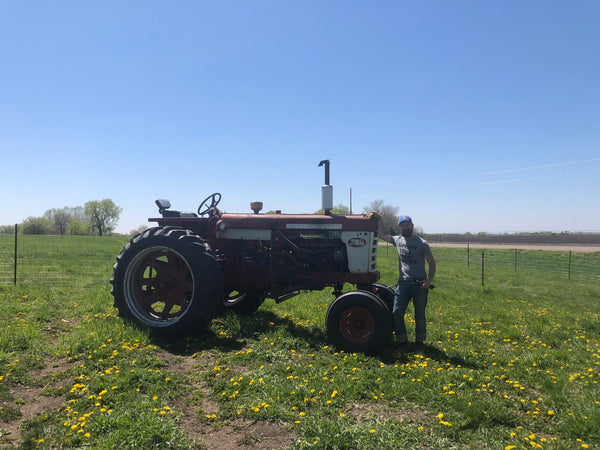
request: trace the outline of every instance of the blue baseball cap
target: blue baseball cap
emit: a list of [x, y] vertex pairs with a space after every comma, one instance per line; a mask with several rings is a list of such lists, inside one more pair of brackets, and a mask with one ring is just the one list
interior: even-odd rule
[[412, 223], [412, 220], [410, 216], [404, 215], [402, 216], [400, 216], [399, 219], [398, 224], [400, 225], [401, 223], [406, 221]]

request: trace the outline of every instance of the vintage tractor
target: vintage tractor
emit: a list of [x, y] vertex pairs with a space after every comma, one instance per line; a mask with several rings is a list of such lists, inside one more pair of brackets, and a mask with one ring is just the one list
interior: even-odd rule
[[[245, 314], [252, 314], [268, 296], [278, 302], [291, 298], [304, 290], [320, 290], [333, 286], [334, 299], [327, 310], [326, 327], [329, 340], [338, 348], [353, 352], [376, 352], [389, 340], [393, 328], [391, 310], [394, 291], [380, 282], [376, 262], [379, 215], [371, 213], [364, 215], [332, 215], [332, 188], [329, 184], [329, 160], [319, 163], [325, 166], [325, 184], [322, 188], [323, 214], [261, 214], [262, 202], [251, 202], [252, 213], [223, 213], [217, 207], [222, 196], [218, 193], [212, 194], [201, 203], [196, 213], [172, 210], [169, 200], [155, 200], [161, 217], [148, 219], [159, 224], [134, 236], [118, 255], [111, 280], [114, 303], [121, 315], [166, 337], [182, 336], [206, 328], [216, 315], [229, 311]], [[357, 289], [343, 293], [344, 283], [354, 284]]]

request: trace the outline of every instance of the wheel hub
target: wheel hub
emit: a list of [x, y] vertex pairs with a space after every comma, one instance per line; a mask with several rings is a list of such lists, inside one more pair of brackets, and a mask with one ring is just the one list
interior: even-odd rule
[[161, 250], [156, 250], [147, 255], [135, 268], [134, 301], [142, 313], [155, 319], [164, 320], [174, 319], [182, 315], [189, 305], [193, 289], [189, 268], [183, 259], [176, 252]]
[[340, 330], [345, 339], [355, 344], [361, 344], [369, 341], [375, 332], [375, 320], [372, 314], [364, 308], [357, 306], [353, 306], [344, 311], [340, 318]]

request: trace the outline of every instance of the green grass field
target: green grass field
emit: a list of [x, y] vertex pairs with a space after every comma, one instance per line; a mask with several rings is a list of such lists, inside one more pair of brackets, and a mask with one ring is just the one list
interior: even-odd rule
[[[224, 448], [253, 448], [345, 448], [350, 449], [447, 448], [600, 448], [600, 289], [595, 281], [548, 276], [543, 267], [538, 271], [513, 271], [511, 251], [505, 255], [508, 263], [490, 270], [482, 287], [480, 265], [467, 265], [456, 249], [436, 248], [438, 271], [428, 307], [428, 338], [425, 355], [407, 354], [396, 356], [391, 344], [376, 356], [339, 352], [327, 344], [324, 327], [326, 310], [333, 297], [329, 290], [306, 293], [277, 305], [269, 299], [253, 317], [229, 316], [215, 320], [208, 331], [173, 344], [151, 339], [147, 333], [123, 322], [112, 307], [109, 280], [114, 259], [126, 238], [32, 237], [28, 245], [54, 251], [52, 267], [26, 273], [16, 287], [9, 281], [0, 285], [0, 446], [24, 448]], [[382, 246], [378, 262], [384, 283], [394, 285], [397, 272], [397, 256]], [[586, 265], [599, 267], [600, 253], [586, 255]], [[409, 333], [414, 329], [414, 321], [407, 315]], [[552, 258], [565, 258], [561, 252], [552, 252]]]

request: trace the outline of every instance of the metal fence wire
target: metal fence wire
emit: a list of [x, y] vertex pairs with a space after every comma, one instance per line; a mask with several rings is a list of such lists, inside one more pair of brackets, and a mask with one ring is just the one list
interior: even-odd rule
[[14, 235], [0, 234], [0, 284], [31, 284], [37, 286], [45, 286], [60, 287], [66, 285], [77, 284], [96, 285], [108, 283], [115, 258], [127, 241], [128, 237], [68, 236], [41, 236], [19, 235], [17, 240]]
[[[15, 234], [0, 234], [0, 284], [32, 284], [36, 286], [47, 286], [58, 287], [70, 284], [100, 285], [108, 283], [116, 257], [129, 239], [125, 236], [42, 236], [20, 235], [15, 240]], [[512, 274], [562, 280], [585, 281], [600, 281], [600, 252], [584, 252], [537, 250], [473, 248], [458, 247], [434, 247], [433, 251], [440, 270], [444, 265], [463, 266], [469, 274], [481, 275], [482, 284], [496, 279], [505, 279]], [[378, 258], [393, 258], [397, 260], [395, 247], [380, 245]]]
[[[463, 247], [432, 247], [435, 258], [440, 268], [446, 264], [458, 267], [463, 266], [470, 273], [474, 273], [481, 277], [482, 284], [495, 277], [507, 278], [513, 274], [521, 276], [531, 276], [537, 278], [548, 279], [582, 281], [600, 281], [600, 252], [586, 252], [566, 250], [534, 250], [514, 248], [493, 249], [489, 248], [472, 248], [468, 245]], [[386, 257], [397, 258], [396, 249], [390, 245], [381, 255]]]

